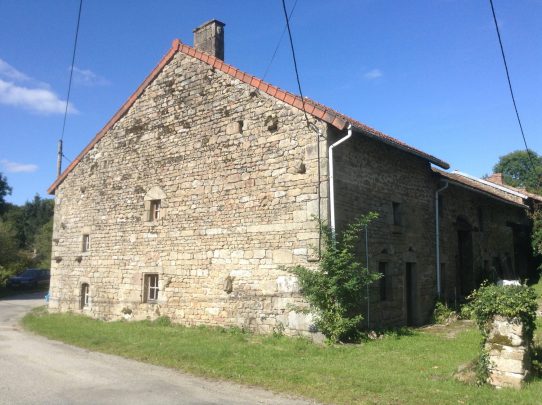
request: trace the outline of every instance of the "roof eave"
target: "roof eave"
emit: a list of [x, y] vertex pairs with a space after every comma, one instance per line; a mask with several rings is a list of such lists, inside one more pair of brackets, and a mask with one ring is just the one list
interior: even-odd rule
[[452, 184], [462, 188], [467, 189], [470, 191], [478, 193], [494, 199], [500, 202], [518, 207], [524, 209], [528, 209], [529, 207], [527, 205], [510, 200], [503, 198], [483, 190], [478, 189], [447, 177], [442, 176], [445, 180]]

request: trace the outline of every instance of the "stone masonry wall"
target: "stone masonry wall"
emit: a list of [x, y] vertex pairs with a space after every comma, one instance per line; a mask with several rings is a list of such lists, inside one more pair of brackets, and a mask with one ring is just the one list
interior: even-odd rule
[[[514, 244], [514, 234], [511, 224], [528, 225], [528, 219], [524, 209], [500, 202], [481, 194], [452, 185], [447, 189], [442, 192], [441, 239], [442, 284], [444, 297], [449, 303], [458, 302], [474, 288], [477, 288], [482, 281], [487, 280], [495, 282], [497, 278], [514, 279], [525, 273], [526, 269], [516, 269], [515, 256], [524, 256], [528, 251], [528, 246]], [[468, 233], [472, 239], [471, 249], [472, 257], [472, 263], [469, 270], [461, 269], [459, 239], [458, 231], [466, 225], [470, 227]]]
[[[81, 311], [102, 319], [134, 318], [141, 319], [167, 315], [174, 321], [186, 324], [231, 325], [264, 332], [283, 326], [287, 333], [307, 332], [311, 319], [291, 311], [289, 304], [301, 304], [296, 282], [282, 267], [298, 264], [314, 266], [310, 245], [318, 245], [318, 231], [311, 216], [318, 214], [317, 134], [308, 128], [301, 112], [199, 61], [178, 53], [127, 112], [81, 161], [56, 190], [50, 308], [54, 311]], [[156, 303], [143, 303], [144, 274], [159, 274], [159, 296]], [[162, 201], [161, 218], [152, 222], [147, 216], [148, 204], [158, 195]], [[90, 285], [90, 305], [81, 310], [81, 286], [84, 282]], [[322, 182], [322, 214], [327, 212], [327, 183]], [[82, 234], [90, 234], [90, 250], [82, 253]], [[322, 158], [322, 178], [325, 179], [327, 162]], [[231, 292], [224, 291], [232, 280]], [[317, 122], [318, 127], [325, 131], [324, 124]]]
[[[377, 272], [386, 267], [386, 280], [373, 284], [370, 289], [369, 316], [369, 326], [375, 328], [411, 324], [421, 324], [427, 321], [434, 301], [435, 293], [434, 215], [433, 192], [436, 186], [436, 181], [427, 161], [359, 134], [354, 134], [353, 138], [334, 149], [337, 229], [341, 228], [357, 216], [374, 210], [380, 217], [368, 227], [369, 268], [370, 272]], [[412, 281], [407, 292], [407, 266], [410, 267]], [[337, 141], [339, 134], [329, 136], [329, 142]], [[364, 236], [360, 252], [365, 257]], [[381, 287], [386, 289], [385, 298], [381, 299]], [[409, 306], [411, 314], [409, 318], [407, 312]], [[396, 215], [394, 225], [394, 202]]]
[[510, 319], [499, 316], [496, 316], [493, 321], [491, 327], [485, 346], [488, 355], [489, 363], [489, 380], [490, 384], [499, 388], [509, 387], [510, 388], [520, 388], [525, 379], [529, 377], [531, 366], [530, 348], [531, 344], [525, 337], [524, 328], [520, 320], [516, 319]]
[[[368, 327], [375, 328], [412, 324], [418, 325], [429, 321], [437, 294], [436, 269], [435, 191], [442, 186], [438, 175], [432, 171], [428, 162], [360, 134], [354, 134], [352, 138], [334, 149], [336, 214], [338, 231], [359, 215], [375, 210], [380, 217], [368, 227], [368, 249], [369, 271], [380, 272], [385, 268], [386, 278], [373, 284], [369, 290]], [[514, 268], [529, 247], [516, 243], [512, 226], [525, 227], [529, 222], [524, 209], [498, 201], [488, 196], [450, 184], [441, 194], [440, 233], [440, 255], [443, 297], [450, 303], [461, 302], [460, 281], [475, 288], [485, 279], [490, 279], [491, 267], [500, 267], [501, 276], [512, 278], [527, 271]], [[472, 257], [472, 271], [460, 275], [458, 232], [462, 219], [471, 225], [472, 246], [468, 247]], [[328, 144], [334, 142], [344, 135], [331, 130], [328, 136]], [[365, 256], [365, 239], [363, 234], [360, 255]]]

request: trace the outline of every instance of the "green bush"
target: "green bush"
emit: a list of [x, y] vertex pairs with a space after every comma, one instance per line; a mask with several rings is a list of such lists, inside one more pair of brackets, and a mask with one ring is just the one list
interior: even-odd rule
[[379, 215], [375, 213], [370, 213], [359, 218], [347, 226], [345, 230], [339, 235], [334, 235], [330, 227], [323, 223], [319, 223], [323, 239], [324, 247], [317, 271], [299, 265], [288, 270], [298, 278], [302, 294], [310, 306], [310, 312], [315, 315], [315, 325], [326, 337], [332, 343], [343, 341], [355, 341], [360, 339], [366, 290], [367, 286], [381, 277], [380, 273], [370, 273], [358, 256], [356, 250], [365, 227]]
[[446, 305], [447, 304], [440, 301], [436, 301], [432, 317], [432, 322], [439, 324], [445, 324], [457, 313]]
[[525, 285], [515, 286], [507, 286], [487, 285], [483, 284], [479, 289], [474, 291], [469, 297], [468, 307], [474, 319], [477, 323], [484, 336], [488, 334], [491, 321], [495, 315], [499, 315], [509, 318], [517, 318], [523, 323], [527, 339], [532, 339], [534, 331], [536, 327], [535, 323], [537, 306], [537, 293], [530, 287]]
[[537, 295], [534, 289], [525, 285], [515, 286], [505, 286], [489, 285], [483, 284], [479, 289], [474, 291], [468, 298], [469, 302], [465, 308], [471, 315], [476, 322], [483, 336], [479, 357], [476, 362], [476, 372], [478, 385], [486, 382], [489, 375], [489, 356], [485, 349], [485, 345], [490, 329], [493, 318], [498, 315], [508, 318], [517, 318], [522, 322], [524, 329], [525, 336], [528, 340], [532, 340], [536, 325]]

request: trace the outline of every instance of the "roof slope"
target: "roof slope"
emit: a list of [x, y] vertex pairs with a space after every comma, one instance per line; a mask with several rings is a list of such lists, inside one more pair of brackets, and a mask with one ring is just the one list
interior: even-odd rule
[[272, 85], [254, 76], [247, 74], [215, 57], [184, 44], [176, 38], [172, 43], [171, 48], [147, 77], [144, 81], [116, 113], [48, 189], [48, 193], [53, 194], [55, 190], [81, 160], [113, 126], [117, 122], [121, 119], [147, 87], [158, 75], [161, 71], [173, 58], [177, 52], [190, 56], [207, 64], [212, 67], [264, 92], [273, 97], [303, 111], [316, 118], [322, 120], [340, 130], [344, 130], [351, 124], [355, 131], [359, 132], [422, 158], [445, 169], [449, 169], [449, 164], [433, 156], [404, 143], [397, 139], [387, 135], [315, 101], [308, 98], [303, 98]]
[[457, 172], [447, 172], [434, 168], [432, 170], [445, 179], [469, 189], [485, 194], [502, 202], [526, 208], [525, 200], [527, 196], [511, 190], [508, 193], [504, 188], [498, 188], [489, 183], [473, 177], [464, 175], [464, 174]]

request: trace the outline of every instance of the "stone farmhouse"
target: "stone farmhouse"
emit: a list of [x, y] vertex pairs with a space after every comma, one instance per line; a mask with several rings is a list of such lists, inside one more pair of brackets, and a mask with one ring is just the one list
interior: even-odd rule
[[451, 302], [460, 300], [485, 278], [526, 276], [529, 263], [527, 211], [533, 197], [492, 182], [440, 170], [450, 168], [445, 162], [307, 98], [302, 99], [224, 63], [224, 24], [213, 19], [195, 30], [194, 48], [177, 40], [137, 90], [52, 185], [48, 191], [55, 196], [52, 273], [49, 307], [51, 311], [75, 311], [103, 319], [143, 319], [166, 315], [178, 323], [237, 326], [264, 333], [279, 327], [289, 334], [310, 333], [312, 317], [294, 312], [289, 304], [302, 304], [296, 280], [283, 268], [297, 264], [317, 268], [319, 257], [320, 236], [313, 217], [321, 218], [339, 230], [354, 217], [372, 210], [381, 215], [368, 229], [367, 251], [360, 246], [361, 253], [369, 258], [369, 269], [384, 275], [368, 294], [368, 327], [423, 324], [428, 319], [437, 295]]

